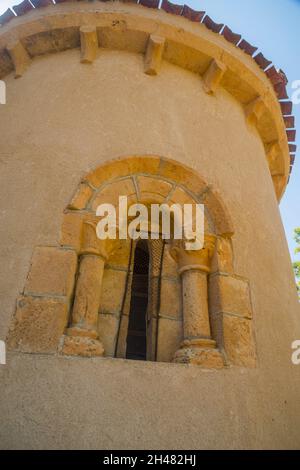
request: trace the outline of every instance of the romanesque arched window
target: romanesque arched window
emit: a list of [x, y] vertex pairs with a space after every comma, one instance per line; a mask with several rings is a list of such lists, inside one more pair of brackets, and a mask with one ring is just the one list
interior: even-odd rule
[[149, 281], [149, 262], [150, 258], [149, 255], [148, 244], [146, 240], [139, 240], [134, 251], [134, 266], [132, 276], [128, 325], [126, 341], [126, 358], [130, 359], [145, 360], [147, 359], [147, 347], [148, 305]]
[[[39, 247], [35, 250], [24, 293], [19, 300], [8, 340], [9, 348], [29, 352], [59, 353], [68, 355], [97, 356], [197, 364], [206, 367], [218, 368], [233, 364], [253, 367], [255, 363], [255, 352], [252, 329], [252, 313], [248, 281], [234, 273], [232, 242], [233, 229], [229, 215], [218, 193], [194, 171], [177, 162], [159, 157], [146, 156], [119, 159], [99, 167], [84, 178], [64, 214], [59, 247]], [[205, 205], [205, 227], [204, 246], [199, 250], [188, 253], [182, 241], [166, 240], [161, 237], [155, 240], [98, 240], [96, 233], [96, 210], [100, 203], [109, 203], [117, 207], [119, 195], [125, 195], [130, 204], [141, 202], [147, 205], [154, 203], [181, 204], [200, 202]]]

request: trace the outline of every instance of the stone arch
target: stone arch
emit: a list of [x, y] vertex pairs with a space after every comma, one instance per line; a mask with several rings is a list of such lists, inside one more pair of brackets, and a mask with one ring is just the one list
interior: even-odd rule
[[72, 210], [95, 210], [95, 205], [103, 201], [115, 203], [119, 193], [126, 195], [134, 202], [156, 202], [160, 203], [169, 201], [183, 203], [196, 202], [205, 204], [214, 223], [216, 234], [225, 238], [230, 238], [234, 232], [233, 224], [229, 213], [218, 191], [194, 170], [174, 160], [158, 156], [147, 155], [143, 156], [132, 156], [119, 158], [101, 165], [86, 175], [81, 182], [67, 209]]
[[[174, 358], [178, 362], [190, 362], [209, 367], [222, 367], [225, 362], [241, 365], [253, 366], [255, 357], [252, 340], [251, 311], [248, 282], [234, 274], [232, 243], [233, 226], [229, 213], [218, 192], [195, 171], [176, 161], [158, 156], [147, 155], [124, 157], [102, 164], [83, 178], [65, 211], [61, 232], [60, 247], [40, 247], [36, 248], [23, 294], [18, 301], [16, 312], [9, 334], [8, 343], [10, 348], [26, 352], [62, 353], [68, 355], [125, 357], [124, 342], [128, 326], [128, 316], [122, 314], [128, 306], [127, 292], [130, 281], [132, 261], [131, 254], [132, 244], [122, 240], [99, 240], [96, 235], [96, 208], [101, 202], [117, 204], [119, 195], [126, 195], [131, 202], [158, 203], [204, 203], [207, 209], [206, 235], [204, 248], [194, 256], [188, 255], [178, 245], [174, 250], [171, 246], [163, 254], [160, 287], [157, 291], [162, 299], [168, 298], [173, 310], [160, 304], [155, 321], [161, 325], [155, 341], [157, 360], [168, 361], [173, 359], [175, 351], [180, 347]], [[192, 320], [189, 327], [189, 334], [182, 344], [183, 314], [193, 310], [194, 303], [199, 311], [206, 312], [206, 328], [212, 335], [212, 339], [191, 339], [197, 329]], [[188, 272], [187, 291], [191, 305], [183, 307], [181, 294], [181, 274]], [[153, 280], [157, 277], [157, 264], [153, 263]], [[118, 350], [116, 346], [116, 337], [121, 337]], [[193, 300], [195, 295], [198, 299], [200, 306]]]

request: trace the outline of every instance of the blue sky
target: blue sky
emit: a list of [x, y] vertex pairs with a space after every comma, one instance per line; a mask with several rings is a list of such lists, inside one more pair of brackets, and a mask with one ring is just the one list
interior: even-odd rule
[[[284, 70], [289, 79], [288, 94], [292, 95], [291, 84], [294, 80], [300, 80], [300, 42], [299, 38], [300, 18], [300, 0], [187, 0], [183, 1], [177, 0], [179, 4], [185, 3], [195, 9], [204, 10], [211, 16], [214, 21], [227, 24], [234, 32], [242, 34], [244, 38], [252, 44], [258, 46], [265, 56], [278, 67]], [[280, 208], [292, 257], [295, 258], [294, 253], [295, 244], [293, 238], [293, 231], [295, 227], [300, 226], [300, 156], [296, 155], [296, 161], [290, 182], [281, 203]], [[0, 14], [10, 6], [21, 3], [21, 0], [0, 0]], [[296, 124], [298, 128], [297, 143], [300, 144], [300, 104], [293, 107], [296, 118]]]

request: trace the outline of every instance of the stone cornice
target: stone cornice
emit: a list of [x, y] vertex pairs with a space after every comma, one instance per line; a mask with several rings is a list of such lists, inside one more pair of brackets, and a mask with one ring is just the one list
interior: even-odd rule
[[[36, 9], [30, 9], [26, 0], [15, 10], [19, 17], [12, 17], [9, 12], [0, 17], [0, 79], [15, 70], [16, 77], [21, 76], [30, 64], [30, 58], [47, 53], [80, 47], [80, 27], [95, 27], [100, 48], [127, 50], [132, 52], [146, 54], [150, 36], [155, 35], [165, 40], [161, 58], [203, 76], [203, 85], [206, 92], [213, 94], [219, 86], [223, 88], [239, 101], [245, 110], [245, 115], [250, 126], [255, 126], [262, 140], [278, 200], [280, 200], [287, 185], [294, 156], [294, 149], [290, 139], [294, 139], [294, 132], [285, 130], [295, 121], [288, 117], [291, 113], [292, 104], [288, 101], [285, 89], [286, 77], [282, 72], [278, 72], [262, 54], [254, 55], [256, 49], [232, 31], [226, 26], [214, 23], [206, 14], [164, 1], [162, 7], [163, 11], [157, 11], [157, 0], [140, 0], [141, 5], [135, 5], [136, 1], [111, 2], [61, 1], [54, 5], [51, 0], [35, 0]], [[272, 154], [271, 165], [268, 157], [271, 147], [277, 150]], [[293, 152], [290, 158], [288, 139]]]

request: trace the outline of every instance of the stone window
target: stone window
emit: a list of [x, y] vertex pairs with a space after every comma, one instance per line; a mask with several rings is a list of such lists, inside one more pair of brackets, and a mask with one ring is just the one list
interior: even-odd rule
[[140, 240], [136, 245], [134, 257], [134, 266], [132, 278], [129, 317], [126, 344], [126, 358], [130, 359], [145, 360], [147, 357], [147, 321], [149, 278], [149, 254], [148, 245], [145, 240]]
[[[59, 247], [36, 247], [24, 291], [18, 300], [16, 311], [8, 337], [8, 344], [11, 349], [34, 353], [55, 353], [88, 357], [97, 356], [195, 364], [205, 367], [219, 368], [231, 365], [255, 367], [255, 350], [253, 338], [252, 309], [248, 280], [235, 274], [232, 243], [233, 229], [229, 214], [218, 192], [194, 171], [177, 162], [163, 158], [146, 156], [123, 158], [102, 165], [83, 179], [64, 213]], [[205, 204], [205, 242], [202, 250], [187, 252], [181, 241], [163, 240], [138, 241], [122, 240], [99, 240], [96, 235], [96, 209], [100, 203], [113, 203], [117, 208], [119, 195], [126, 195], [129, 202], [180, 204], [199, 202]]]

